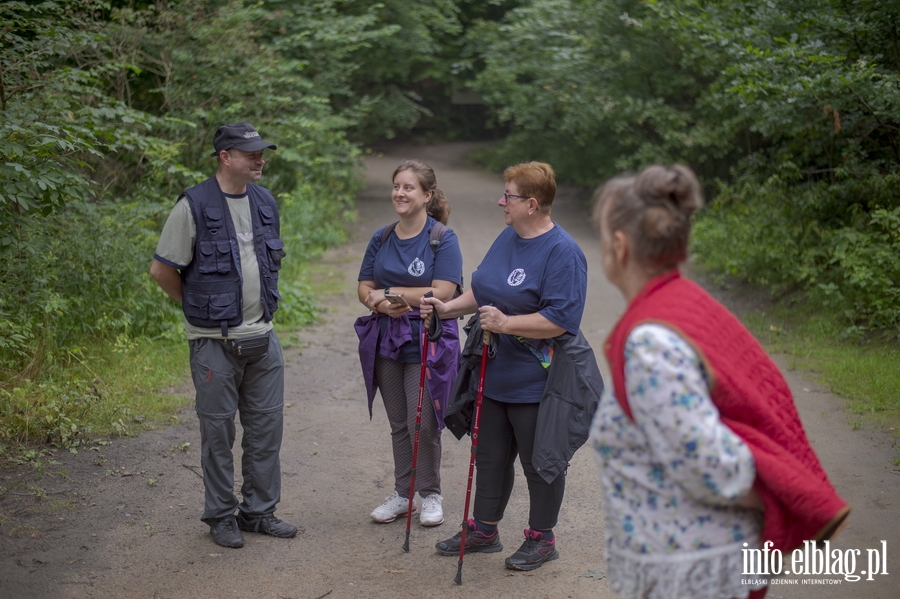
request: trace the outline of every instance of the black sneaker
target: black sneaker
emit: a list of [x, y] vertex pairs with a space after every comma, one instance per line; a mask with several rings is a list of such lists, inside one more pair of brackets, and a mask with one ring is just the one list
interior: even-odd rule
[[291, 538], [297, 535], [298, 528], [277, 518], [272, 515], [268, 515], [259, 517], [250, 517], [239, 511], [236, 518], [237, 524], [241, 531], [258, 533], [270, 535], [279, 538]]
[[506, 567], [511, 569], [528, 571], [533, 570], [541, 566], [544, 562], [553, 560], [558, 558], [559, 554], [555, 547], [555, 538], [551, 541], [543, 540], [542, 532], [529, 529], [524, 530], [526, 540], [515, 553], [505, 560]]
[[244, 541], [241, 533], [236, 524], [236, 520], [234, 515], [230, 515], [210, 522], [210, 532], [216, 544], [223, 547], [232, 548], [239, 548], [243, 547]]
[[[499, 532], [495, 531], [492, 535], [487, 536], [475, 529], [475, 524], [474, 519], [469, 519], [467, 525], [465, 551], [466, 553], [477, 552], [492, 553], [501, 551], [504, 548], [499, 539]], [[436, 548], [439, 553], [446, 556], [458, 555], [461, 543], [462, 530], [450, 539], [436, 543]]]

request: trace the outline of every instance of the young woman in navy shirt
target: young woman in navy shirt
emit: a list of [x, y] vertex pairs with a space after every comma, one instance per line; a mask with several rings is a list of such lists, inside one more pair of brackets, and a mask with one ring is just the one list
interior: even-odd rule
[[[368, 393], [370, 417], [376, 388], [380, 390], [390, 425], [394, 465], [394, 492], [370, 514], [373, 520], [384, 523], [391, 522], [408, 511], [424, 331], [419, 312], [420, 298], [430, 290], [437, 299], [451, 300], [462, 281], [462, 257], [457, 237], [451, 229], [445, 228], [432, 247], [432, 229], [447, 222], [451, 208], [437, 184], [433, 169], [420, 161], [408, 160], [401, 163], [394, 172], [391, 199], [400, 221], [377, 230], [369, 242], [358, 277], [358, 298], [372, 313], [357, 320], [355, 327], [360, 339], [360, 357]], [[453, 319], [444, 319], [441, 338], [431, 343], [426, 362], [428, 370], [422, 411], [415, 484], [422, 506], [412, 504], [422, 526], [436, 526], [443, 522], [440, 470], [443, 417], [458, 370], [459, 346], [458, 323]], [[400, 295], [406, 303], [392, 303], [385, 295]]]
[[[531, 465], [538, 411], [547, 380], [553, 346], [552, 339], [566, 333], [577, 334], [585, 305], [587, 281], [586, 257], [571, 236], [551, 219], [551, 206], [556, 190], [555, 175], [549, 164], [533, 162], [511, 166], [504, 172], [505, 192], [499, 200], [507, 227], [502, 231], [472, 276], [471, 289], [454, 300], [422, 299], [431, 307], [422, 309], [427, 314], [433, 308], [444, 320], [478, 311], [482, 328], [498, 337], [498, 350], [486, 369], [476, 460], [477, 473], [473, 517], [468, 523], [465, 552], [494, 552], [502, 550], [497, 527], [511, 496], [515, 476], [514, 465], [517, 454], [525, 472], [530, 498], [529, 528], [525, 530], [525, 543], [505, 561], [509, 569], [532, 570], [558, 557], [554, 533], [564, 492], [565, 476], [559, 475], [548, 484]], [[461, 539], [461, 533], [435, 545], [442, 555], [458, 555]]]

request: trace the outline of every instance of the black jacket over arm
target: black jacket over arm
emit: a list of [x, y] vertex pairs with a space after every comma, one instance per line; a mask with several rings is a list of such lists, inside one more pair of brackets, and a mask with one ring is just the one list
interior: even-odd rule
[[[604, 388], [603, 380], [592, 349], [580, 330], [577, 335], [564, 334], [554, 338], [554, 354], [539, 409], [532, 462], [538, 473], [549, 483], [566, 470], [573, 455], [587, 440], [592, 420]], [[457, 439], [471, 433], [477, 394], [477, 375], [480, 371], [483, 346], [480, 322], [477, 314], [469, 319], [467, 338], [460, 361], [461, 366], [444, 420], [447, 427]], [[496, 343], [489, 344], [489, 358], [496, 353]]]

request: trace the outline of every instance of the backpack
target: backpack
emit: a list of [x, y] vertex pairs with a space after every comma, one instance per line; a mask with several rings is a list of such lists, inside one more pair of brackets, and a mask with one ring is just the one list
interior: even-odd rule
[[[429, 234], [429, 245], [435, 254], [442, 238], [448, 227], [439, 221], [436, 220]], [[384, 244], [399, 222], [397, 221], [387, 226], [386, 226], [382, 232], [381, 236], [379, 250]], [[458, 283], [455, 298], [463, 294], [464, 290], [463, 285]]]

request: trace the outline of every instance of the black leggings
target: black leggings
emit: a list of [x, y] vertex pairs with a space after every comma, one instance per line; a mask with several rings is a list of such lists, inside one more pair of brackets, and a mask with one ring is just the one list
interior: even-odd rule
[[549, 530], [556, 526], [565, 488], [565, 476], [561, 473], [548, 485], [532, 466], [532, 458], [539, 403], [523, 404], [500, 402], [484, 397], [481, 411], [476, 459], [476, 488], [473, 517], [483, 522], [496, 522], [502, 519], [514, 485], [515, 474], [514, 463], [518, 454], [528, 483], [530, 503], [529, 525], [532, 529]]

